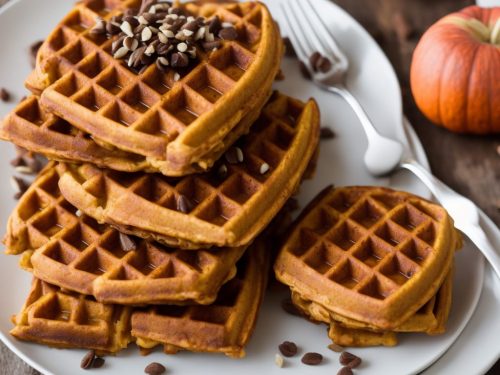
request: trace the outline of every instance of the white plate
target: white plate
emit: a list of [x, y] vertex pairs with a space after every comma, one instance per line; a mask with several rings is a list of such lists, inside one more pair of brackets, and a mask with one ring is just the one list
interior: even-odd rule
[[[109, 358], [100, 373], [115, 374], [142, 373], [145, 366], [152, 361], [164, 362], [172, 373], [207, 374], [252, 374], [260, 372], [266, 375], [283, 371], [274, 365], [274, 355], [280, 342], [288, 339], [298, 343], [303, 351], [318, 351], [326, 357], [323, 365], [313, 368], [302, 365], [299, 357], [286, 360], [288, 374], [333, 374], [339, 367], [336, 354], [326, 349], [328, 341], [325, 328], [285, 314], [278, 305], [283, 295], [268, 293], [254, 335], [247, 349], [247, 358], [238, 361], [215, 355], [181, 353], [175, 356], [167, 356], [157, 352], [146, 358], [140, 357], [135, 346], [113, 358]], [[428, 196], [428, 192], [407, 175], [398, 176], [391, 181], [387, 179], [374, 179], [365, 172], [362, 162], [366, 141], [354, 116], [345, 103], [337, 97], [318, 91], [309, 83], [302, 79], [293, 60], [285, 60], [283, 69], [287, 79], [277, 86], [285, 92], [304, 99], [314, 96], [320, 104], [323, 124], [335, 128], [337, 139], [322, 142], [322, 150], [316, 179], [304, 185], [300, 198], [303, 205], [327, 184], [390, 185]], [[349, 86], [360, 100], [383, 134], [399, 136], [403, 133], [399, 85], [391, 66], [377, 45], [353, 19], [338, 7], [324, 0], [314, 1], [336, 34], [351, 61], [352, 67]], [[364, 359], [363, 369], [372, 374], [396, 373], [401, 374], [417, 373], [435, 362], [453, 343], [474, 311], [481, 291], [483, 279], [483, 261], [468, 244], [457, 256], [454, 303], [447, 334], [437, 337], [429, 337], [422, 335], [401, 335], [401, 344], [394, 348], [376, 348], [352, 350]], [[71, 6], [72, 2], [61, 0], [18, 0], [0, 10], [0, 43], [2, 54], [0, 61], [0, 84], [14, 93], [16, 100], [25, 94], [21, 84], [29, 71], [27, 48], [33, 41], [44, 37]], [[8, 257], [2, 254], [0, 261], [0, 302], [0, 337], [13, 351], [38, 370], [48, 374], [85, 374], [78, 366], [84, 352], [79, 350], [58, 350], [14, 340], [7, 334], [11, 327], [10, 316], [20, 309], [29, 287], [30, 275], [19, 270], [17, 266], [18, 257]], [[0, 173], [4, 177], [0, 189], [0, 225], [3, 229], [9, 213], [15, 205], [7, 179], [13, 172], [7, 162], [15, 155], [12, 145], [1, 144], [0, 153]], [[458, 342], [449, 354], [454, 365], [466, 361], [471, 373], [482, 371], [497, 357], [499, 350], [484, 348], [471, 359], [465, 359], [463, 354], [471, 344]], [[489, 301], [492, 311], [482, 308], [483, 319], [500, 310], [498, 302]], [[419, 159], [426, 164], [425, 156], [414, 133], [409, 133], [419, 151]], [[0, 103], [0, 118], [13, 106]], [[276, 0], [267, 1], [275, 13]], [[452, 373], [445, 366], [439, 373]], [[486, 325], [476, 325], [474, 334]], [[491, 285], [486, 290], [491, 297]]]

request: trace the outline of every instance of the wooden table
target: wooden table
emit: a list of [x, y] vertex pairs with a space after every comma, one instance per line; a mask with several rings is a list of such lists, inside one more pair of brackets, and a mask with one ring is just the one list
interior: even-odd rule
[[[389, 57], [398, 74], [403, 91], [405, 113], [413, 125], [425, 147], [432, 169], [437, 176], [454, 189], [476, 202], [496, 223], [500, 226], [500, 156], [497, 152], [500, 142], [500, 136], [475, 137], [456, 135], [436, 127], [426, 120], [416, 107], [409, 90], [409, 70], [412, 53], [420, 35], [436, 20], [446, 14], [473, 3], [471, 0], [442, 0], [438, 1], [424, 0], [334, 0], [356, 18], [376, 39]], [[32, 369], [0, 343], [0, 374], [32, 375], [39, 373]], [[500, 361], [487, 374], [492, 375], [500, 373]], [[0, 6], [8, 1], [0, 0]], [[406, 36], [405, 25], [410, 32]], [[396, 23], [403, 27], [395, 28]]]

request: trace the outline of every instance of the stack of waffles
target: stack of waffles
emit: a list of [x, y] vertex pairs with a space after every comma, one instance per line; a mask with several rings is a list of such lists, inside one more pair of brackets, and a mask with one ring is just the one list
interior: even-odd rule
[[34, 95], [21, 102], [0, 125], [0, 137], [28, 150], [46, 155], [50, 160], [23, 196], [9, 219], [5, 243], [8, 254], [21, 254], [21, 267], [34, 275], [32, 288], [21, 312], [13, 318], [15, 337], [57, 347], [94, 349], [99, 353], [115, 353], [134, 342], [146, 352], [159, 345], [168, 353], [185, 350], [223, 353], [240, 358], [253, 329], [264, 292], [270, 259], [269, 237], [276, 235], [271, 222], [281, 217], [286, 203], [312, 171], [317, 153], [320, 113], [314, 100], [304, 103], [271, 90], [279, 69], [283, 43], [269, 11], [262, 3], [192, 3], [174, 4], [164, 1], [113, 0], [86, 0], [78, 3], [52, 32], [39, 51], [36, 68], [26, 82]]
[[348, 187], [344, 188], [327, 188], [309, 205], [298, 219], [288, 240], [281, 249], [274, 267], [277, 278], [290, 287], [293, 302], [300, 312], [311, 320], [323, 322], [329, 325], [329, 336], [337, 345], [354, 346], [397, 345], [397, 332], [421, 332], [432, 335], [444, 332], [451, 304], [454, 251], [461, 246], [461, 237], [453, 225], [453, 221], [442, 207], [411, 194], [378, 187]]

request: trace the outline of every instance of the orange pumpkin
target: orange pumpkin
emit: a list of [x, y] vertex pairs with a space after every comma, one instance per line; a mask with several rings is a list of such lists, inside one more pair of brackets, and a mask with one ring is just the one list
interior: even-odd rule
[[476, 6], [470, 6], [441, 19], [427, 30], [416, 47], [411, 64], [411, 87], [414, 98], [419, 109], [433, 122], [456, 132], [481, 134], [500, 133], [500, 7], [490, 8], [483, 8]]

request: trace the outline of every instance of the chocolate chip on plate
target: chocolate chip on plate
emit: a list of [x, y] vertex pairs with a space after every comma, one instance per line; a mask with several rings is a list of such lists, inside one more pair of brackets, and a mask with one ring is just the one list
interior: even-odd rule
[[105, 361], [105, 359], [101, 357], [95, 357], [93, 362], [92, 364], [92, 368], [100, 368], [104, 365]]
[[90, 350], [90, 351], [86, 353], [86, 355], [82, 358], [81, 363], [80, 365], [82, 369], [88, 369], [92, 368], [93, 363], [95, 358], [95, 352], [94, 350]]
[[30, 61], [33, 68], [34, 68], [36, 64], [36, 60], [37, 54], [39, 50], [43, 43], [43, 40], [39, 40], [30, 45], [29, 49], [30, 57]]
[[302, 316], [302, 315], [293, 303], [291, 299], [289, 298], [282, 300], [281, 306], [284, 311], [292, 315], [297, 316]]
[[10, 100], [11, 96], [9, 92], [4, 88], [0, 88], [0, 100], [4, 102], [8, 102]]
[[339, 362], [343, 365], [352, 368], [358, 367], [361, 363], [362, 362], [361, 358], [349, 352], [345, 351], [343, 352], [342, 352], [339, 358]]
[[331, 139], [335, 138], [335, 134], [333, 130], [331, 128], [327, 127], [321, 127], [320, 132], [320, 138], [323, 139]]
[[313, 352], [308, 352], [302, 357], [301, 362], [307, 365], [317, 365], [321, 363], [323, 359], [323, 357], [321, 354]]
[[284, 341], [283, 343], [279, 345], [279, 349], [282, 354], [286, 357], [292, 357], [296, 355], [298, 350], [296, 344], [293, 342], [288, 341]]
[[152, 363], [151, 363], [145, 368], [144, 372], [149, 375], [160, 375], [164, 373], [165, 373], [166, 369], [164, 366], [159, 363], [155, 362]]
[[349, 367], [342, 367], [337, 373], [337, 375], [353, 375], [353, 372], [351, 368]]

